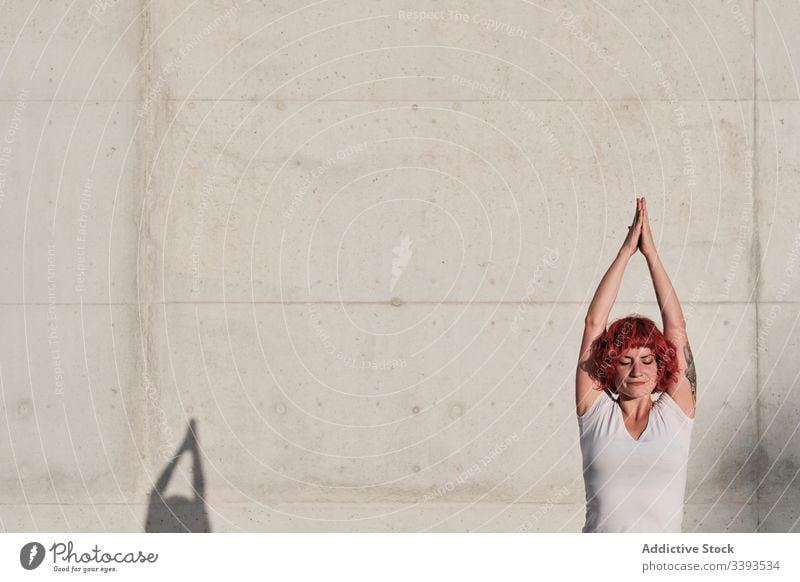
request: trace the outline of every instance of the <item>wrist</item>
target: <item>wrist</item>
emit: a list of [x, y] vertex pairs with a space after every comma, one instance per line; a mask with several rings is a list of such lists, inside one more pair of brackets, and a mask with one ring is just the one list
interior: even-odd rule
[[645, 258], [648, 264], [653, 264], [657, 262], [658, 262], [659, 258], [658, 253], [654, 250], [645, 254]]

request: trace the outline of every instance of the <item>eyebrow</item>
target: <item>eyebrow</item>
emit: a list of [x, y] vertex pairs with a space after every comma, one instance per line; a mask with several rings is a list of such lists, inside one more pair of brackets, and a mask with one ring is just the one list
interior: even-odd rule
[[[642, 359], [652, 357], [654, 357], [654, 354], [652, 353], [648, 354], [646, 354], [640, 357]], [[633, 359], [631, 356], [627, 355], [622, 355], [624, 356], [620, 356], [620, 359], [628, 358], [629, 359]]]

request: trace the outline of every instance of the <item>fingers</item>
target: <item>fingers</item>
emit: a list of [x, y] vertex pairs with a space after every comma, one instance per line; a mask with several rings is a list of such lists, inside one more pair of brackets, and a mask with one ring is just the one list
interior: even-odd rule
[[641, 222], [647, 223], [647, 214], [646, 201], [644, 197], [639, 197], [641, 198], [637, 198], [637, 218], [641, 219]]
[[[641, 233], [643, 229], [643, 226], [646, 220], [646, 216], [645, 216], [643, 208], [641, 208], [638, 214], [636, 228], [637, 233]], [[640, 200], [640, 206], [642, 203], [640, 198]]]

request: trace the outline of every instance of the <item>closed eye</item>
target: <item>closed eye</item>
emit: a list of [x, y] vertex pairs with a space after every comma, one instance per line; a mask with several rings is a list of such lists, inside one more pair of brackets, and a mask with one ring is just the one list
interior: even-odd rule
[[[647, 364], [652, 364], [654, 360], [652, 359], [654, 358], [650, 358], [646, 359], [641, 359], [642, 363]], [[632, 360], [619, 360], [620, 365], [628, 365], [632, 363]]]

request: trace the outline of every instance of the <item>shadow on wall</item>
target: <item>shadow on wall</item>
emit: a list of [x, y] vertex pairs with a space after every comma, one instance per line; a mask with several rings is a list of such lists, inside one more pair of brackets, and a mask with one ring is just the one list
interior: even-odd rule
[[[155, 488], [150, 492], [148, 512], [144, 532], [153, 533], [206, 533], [211, 531], [204, 500], [204, 477], [202, 471], [201, 458], [197, 440], [196, 421], [191, 419], [183, 444], [161, 474]], [[192, 454], [192, 482], [194, 493], [194, 499], [179, 495], [163, 496], [181, 456], [186, 453]]]

